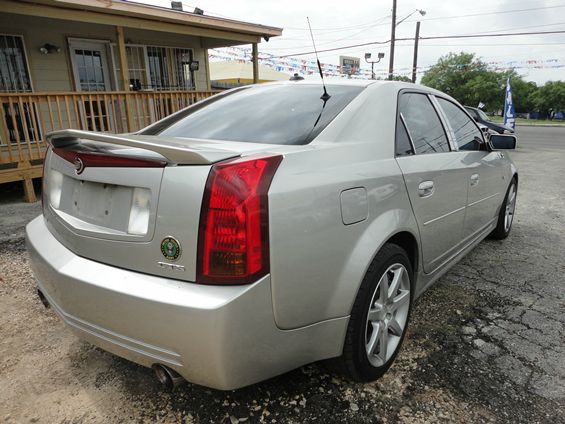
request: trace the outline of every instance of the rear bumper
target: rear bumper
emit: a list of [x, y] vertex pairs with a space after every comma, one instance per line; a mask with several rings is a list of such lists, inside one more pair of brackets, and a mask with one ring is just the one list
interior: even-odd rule
[[340, 355], [347, 324], [347, 317], [324, 321], [307, 327], [288, 331], [279, 329], [274, 322], [269, 275], [251, 285], [228, 287], [198, 285], [140, 273], [102, 264], [77, 256], [65, 247], [50, 234], [41, 215], [26, 227], [28, 249], [31, 259], [31, 264], [41, 290], [55, 310], [79, 337], [103, 349], [145, 366], [164, 364], [177, 371], [190, 382], [224, 390], [242, 387], [271, 377], [308, 363]]

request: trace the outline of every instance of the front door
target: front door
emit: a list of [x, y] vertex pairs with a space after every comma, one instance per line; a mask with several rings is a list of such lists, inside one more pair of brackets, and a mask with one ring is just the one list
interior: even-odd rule
[[88, 40], [73, 40], [69, 41], [73, 66], [76, 87], [78, 91], [110, 91], [110, 82], [107, 57], [107, 47], [108, 43], [102, 41]]
[[[83, 92], [101, 92], [111, 90], [110, 78], [107, 55], [107, 42], [92, 40], [78, 40], [70, 39], [69, 43], [74, 75], [76, 90]], [[81, 112], [82, 128], [92, 131], [106, 131], [110, 130], [111, 119], [109, 119], [108, 114], [109, 105], [99, 98], [90, 96], [87, 100], [78, 103], [79, 108]]]
[[468, 195], [463, 236], [466, 241], [470, 241], [478, 235], [496, 219], [497, 212], [505, 194], [502, 185], [502, 171], [501, 160], [498, 152], [491, 152], [487, 147], [482, 133], [474, 121], [457, 105], [449, 100], [437, 97], [438, 102], [446, 118], [450, 131], [458, 149], [457, 154], [467, 170], [467, 191]]

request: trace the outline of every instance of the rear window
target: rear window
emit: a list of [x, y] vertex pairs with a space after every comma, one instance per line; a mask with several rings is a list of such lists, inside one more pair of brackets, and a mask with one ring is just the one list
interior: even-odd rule
[[224, 94], [215, 96], [196, 105], [173, 117], [162, 121], [141, 134], [205, 139], [224, 140], [242, 142], [293, 145], [308, 144], [364, 89], [356, 86], [327, 86], [328, 93], [331, 97], [325, 102], [320, 98], [323, 93], [322, 85], [296, 85], [268, 85], [247, 87]]

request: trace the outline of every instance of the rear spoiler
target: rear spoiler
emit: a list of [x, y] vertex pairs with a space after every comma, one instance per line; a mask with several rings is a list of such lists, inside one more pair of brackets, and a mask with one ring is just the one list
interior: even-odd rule
[[240, 156], [240, 152], [221, 148], [212, 141], [196, 139], [181, 139], [170, 137], [161, 137], [130, 134], [122, 134], [118, 135], [70, 129], [51, 132], [46, 137], [48, 144], [55, 148], [64, 147], [79, 144], [83, 141], [102, 143], [148, 150], [161, 155], [169, 164], [182, 165], [192, 164], [197, 165], [205, 165]]

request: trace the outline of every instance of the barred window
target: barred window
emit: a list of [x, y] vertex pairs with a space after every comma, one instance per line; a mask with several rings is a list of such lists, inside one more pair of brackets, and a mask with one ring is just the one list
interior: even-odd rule
[[7, 92], [28, 92], [32, 91], [31, 82], [28, 69], [23, 40], [22, 36], [8, 35], [0, 35], [0, 91]]
[[[180, 48], [126, 44], [126, 55], [128, 62], [130, 83], [134, 90], [195, 90], [194, 73], [190, 66], [193, 60], [193, 51], [188, 48]], [[112, 43], [113, 61], [116, 81], [119, 81], [119, 61], [117, 47]]]

